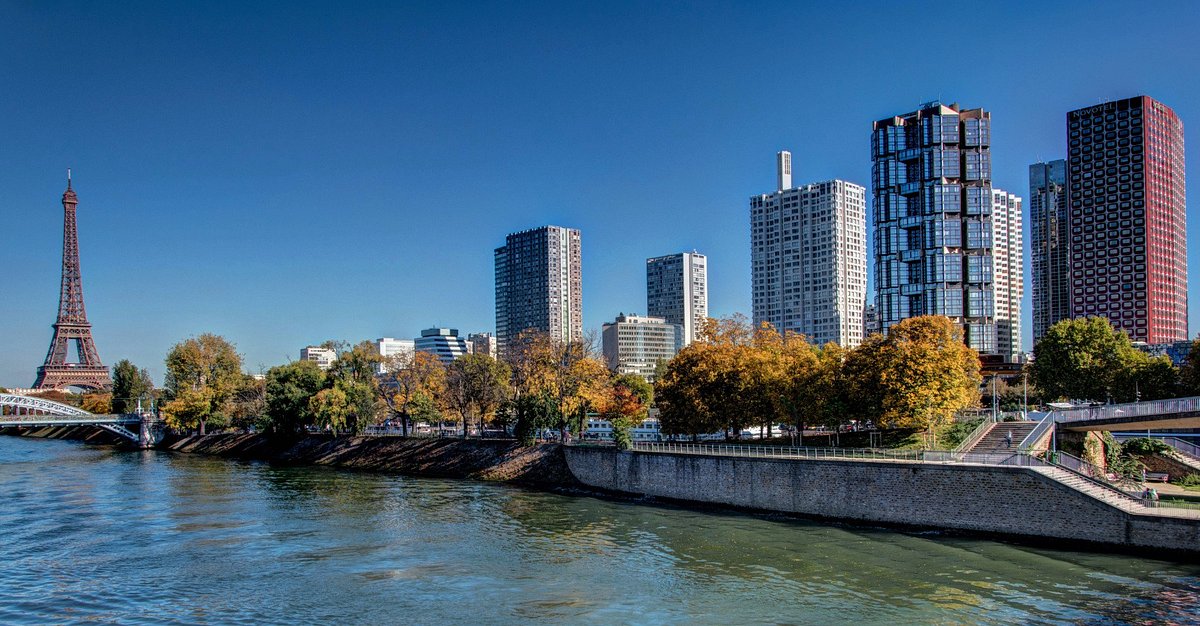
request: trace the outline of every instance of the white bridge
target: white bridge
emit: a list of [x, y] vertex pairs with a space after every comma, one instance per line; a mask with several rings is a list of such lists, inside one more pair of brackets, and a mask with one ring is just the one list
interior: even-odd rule
[[159, 421], [151, 415], [125, 414], [93, 414], [73, 406], [41, 398], [12, 394], [0, 394], [0, 428], [15, 427], [95, 426], [109, 431], [132, 441], [142, 447], [149, 447], [160, 439]]

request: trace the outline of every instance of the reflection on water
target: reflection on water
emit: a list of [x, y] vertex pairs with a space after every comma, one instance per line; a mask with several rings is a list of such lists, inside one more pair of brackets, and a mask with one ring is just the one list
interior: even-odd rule
[[592, 623], [1092, 623], [1200, 621], [1200, 567], [1130, 557], [1031, 548], [989, 541], [693, 511], [554, 495], [491, 484], [237, 463], [184, 455], [119, 452], [64, 442], [0, 438], [0, 482], [7, 491], [0, 508], [0, 623], [27, 624], [86, 622], [222, 624], [587, 622]]

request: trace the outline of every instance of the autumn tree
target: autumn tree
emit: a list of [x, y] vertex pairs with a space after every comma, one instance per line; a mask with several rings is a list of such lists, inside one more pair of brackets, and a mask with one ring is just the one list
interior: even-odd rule
[[[446, 381], [446, 369], [437, 355], [422, 351], [402, 352], [386, 359], [386, 373], [381, 383], [383, 390], [382, 396], [390, 411], [400, 418], [403, 436], [407, 436], [414, 416], [414, 402], [420, 401], [435, 404], [443, 397]], [[427, 406], [422, 405], [422, 412], [428, 416]]]
[[605, 395], [592, 398], [591, 401], [597, 410], [611, 423], [614, 441], [617, 449], [626, 450], [632, 447], [632, 428], [646, 419], [649, 408], [653, 400], [653, 387], [641, 377], [633, 374], [622, 374], [614, 377], [609, 385], [605, 386]]
[[517, 438], [526, 444], [532, 443], [538, 430], [552, 426], [557, 408], [557, 395], [553, 392], [552, 373], [555, 361], [555, 349], [549, 334], [530, 329], [523, 331], [507, 342], [503, 350], [502, 361], [510, 368], [510, 386], [502, 409], [510, 418]]
[[485, 354], [469, 354], [456, 359], [447, 367], [445, 388], [447, 403], [461, 418], [463, 429], [463, 437], [467, 437], [469, 421], [473, 416], [476, 420], [482, 437], [485, 421], [493, 418], [505, 399], [509, 384], [510, 372], [509, 367]]
[[891, 327], [882, 347], [876, 367], [882, 403], [879, 421], [882, 426], [920, 429], [927, 433], [932, 443], [935, 429], [951, 422], [955, 413], [961, 409], [978, 404], [980, 380], [978, 353], [964, 344], [961, 328], [945, 316], [922, 316], [907, 319]]
[[242, 380], [242, 361], [233, 344], [218, 335], [207, 333], [176, 344], [166, 355], [166, 391], [170, 400], [163, 410], [170, 425], [176, 428], [198, 428], [200, 434], [205, 434], [208, 424], [223, 425], [228, 421], [230, 399]]
[[112, 406], [113, 397], [111, 393], [107, 392], [84, 393], [82, 399], [80, 408], [91, 413], [101, 415], [114, 413]]
[[309, 400], [325, 387], [326, 375], [314, 361], [301, 360], [271, 368], [266, 375], [264, 412], [266, 419], [264, 426], [280, 433], [291, 434], [302, 430], [309, 425], [317, 422]]
[[112, 412], [121, 414], [133, 412], [138, 405], [139, 400], [150, 400], [153, 394], [154, 388], [153, 381], [147, 370], [138, 368], [127, 359], [122, 359], [114, 365], [112, 375], [113, 386], [112, 395]]

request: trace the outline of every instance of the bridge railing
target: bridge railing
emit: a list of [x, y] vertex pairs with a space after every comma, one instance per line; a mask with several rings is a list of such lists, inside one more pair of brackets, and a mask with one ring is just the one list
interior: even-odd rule
[[1193, 412], [1200, 412], [1200, 397], [1187, 397], [1143, 402], [1061, 409], [1057, 409], [1054, 413], [1058, 422], [1065, 423], [1082, 421], [1116, 419], [1134, 417], [1141, 417]]
[[1031, 432], [1022, 440], [1018, 446], [1018, 450], [1029, 452], [1038, 442], [1042, 440], [1049, 431], [1054, 427], [1055, 421], [1053, 411], [1045, 416]]

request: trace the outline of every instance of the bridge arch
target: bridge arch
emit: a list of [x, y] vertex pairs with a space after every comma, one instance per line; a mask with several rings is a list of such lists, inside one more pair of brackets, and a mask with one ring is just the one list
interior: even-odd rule
[[14, 412], [33, 415], [46, 415], [84, 417], [89, 417], [94, 414], [73, 406], [41, 398], [12, 394], [0, 394], [0, 407], [11, 408]]

